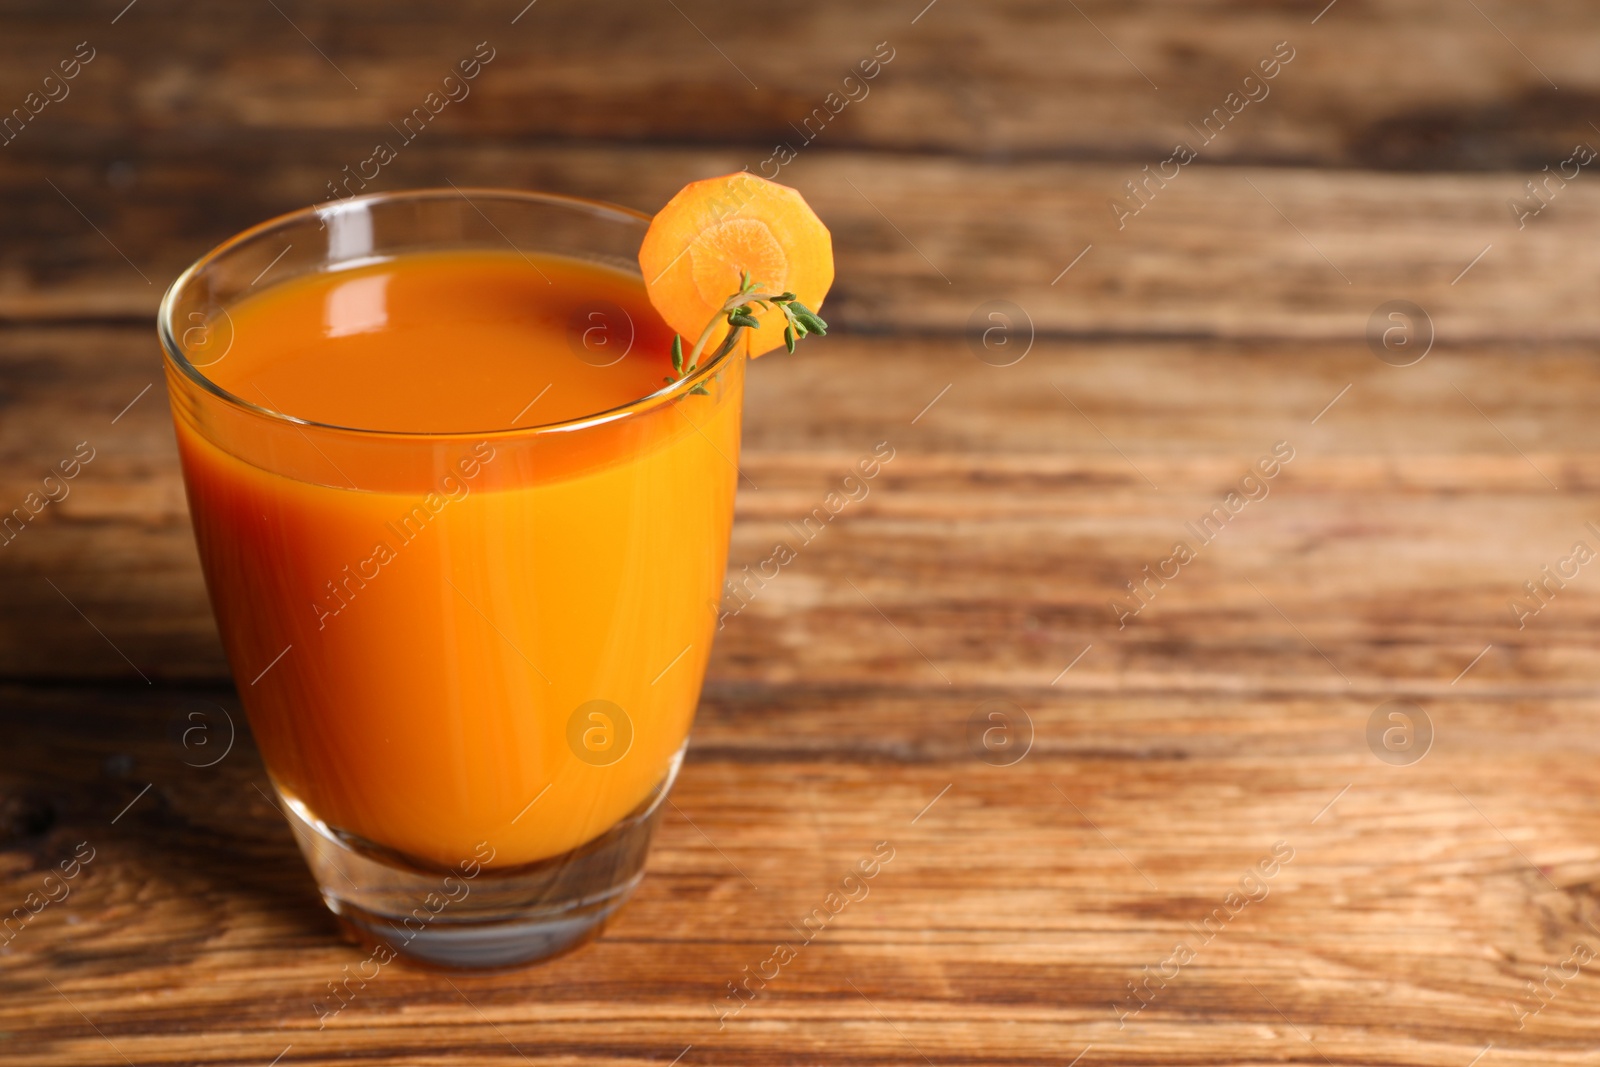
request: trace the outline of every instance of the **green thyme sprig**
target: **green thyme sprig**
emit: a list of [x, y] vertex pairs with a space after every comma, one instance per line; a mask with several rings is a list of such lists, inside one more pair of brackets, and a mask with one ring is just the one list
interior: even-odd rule
[[[686, 359], [681, 336], [674, 334], [671, 350], [674, 375], [665, 377], [666, 384], [673, 384], [695, 373], [699, 365], [699, 360], [719, 322], [726, 321], [730, 329], [710, 358], [712, 362], [733, 351], [741, 330], [757, 328], [761, 323], [753, 316], [756, 304], [768, 310], [778, 309], [785, 317], [784, 341], [788, 352], [793, 353], [799, 340], [811, 334], [826, 335], [827, 323], [798, 300], [793, 292], [774, 293], [753, 279], [748, 271], [741, 271], [741, 289], [729, 297], [711, 318]], [[690, 393], [707, 394], [704, 386], [699, 384]]]

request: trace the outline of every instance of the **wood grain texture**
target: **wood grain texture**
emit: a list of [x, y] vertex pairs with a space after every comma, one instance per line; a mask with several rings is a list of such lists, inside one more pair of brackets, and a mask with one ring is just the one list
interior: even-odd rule
[[[1123, 183], [1142, 178], [1143, 159], [1120, 164], [1003, 163], [839, 152], [804, 154], [784, 174], [829, 222], [836, 241], [839, 281], [828, 302], [830, 321], [862, 331], [967, 332], [979, 307], [994, 299], [1017, 303], [1040, 334], [1361, 340], [1377, 307], [1400, 298], [1422, 306], [1440, 340], [1515, 339], [1531, 343], [1600, 338], [1600, 306], [1591, 298], [1600, 250], [1570, 236], [1600, 226], [1600, 181], [1573, 181], [1520, 229], [1506, 201], [1526, 194], [1521, 173], [1446, 176], [1189, 166], [1129, 217], [1111, 211], [1113, 196], [1132, 209]], [[103, 169], [83, 159], [26, 160], [8, 171], [13, 183], [0, 198], [0, 218], [17, 239], [0, 249], [0, 319], [152, 318], [164, 283], [209, 248], [245, 226], [328, 196], [322, 185], [358, 156], [350, 142], [297, 135], [214, 147], [159, 144], [137, 161], [127, 191], [111, 187]], [[455, 184], [536, 188], [588, 195], [653, 211], [684, 183], [760, 162], [736, 151], [594, 146], [534, 148], [420, 140], [385, 170], [377, 189]]]
[[[465, 96], [441, 115], [441, 126], [457, 137], [516, 143], [568, 140], [699, 143], [770, 153], [777, 143], [799, 143], [816, 107], [840, 108], [814, 142], [832, 148], [944, 153], [975, 158], [1160, 159], [1285, 41], [1295, 57], [1207, 154], [1221, 161], [1313, 164], [1411, 170], [1541, 168], [1551, 149], [1590, 137], [1600, 84], [1586, 41], [1600, 30], [1600, 14], [1579, 0], [1520, 5], [1498, 0], [1479, 5], [1347, 0], [1317, 19], [1327, 1], [1060, 3], [1044, 0], [856, 5], [845, 0], [769, 6], [758, 16], [730, 0], [599, 6], [579, 0], [439, 5], [414, 2], [250, 5], [223, 10], [191, 1], [136, 7], [120, 20], [66, 19], [48, 3], [9, 17], [0, 52], [0, 99], [18, 101], [86, 37], [98, 53], [65, 100], [47, 107], [12, 150], [92, 144], [125, 153], [153, 134], [174, 134], [192, 143], [249, 139], [283, 130], [339, 133], [365, 152], [484, 40], [496, 55]], [[864, 86], [843, 81], [886, 42], [892, 61]], [[827, 95], [849, 91], [855, 102], [829, 105]]]
[[[1594, 701], [1567, 697], [1531, 706], [1471, 690], [1436, 710], [1436, 749], [1412, 768], [1379, 766], [1364, 747], [1369, 700], [1099, 693], [1070, 675], [1061, 685], [1011, 689], [1037, 730], [1033, 750], [1011, 767], [984, 766], [965, 746], [966, 722], [985, 691], [936, 687], [713, 684], [641, 894], [598, 943], [545, 967], [501, 976], [451, 978], [389, 966], [322, 1030], [311, 1005], [360, 953], [337, 944], [245, 739], [212, 769], [178, 742], [190, 708], [236, 708], [224, 690], [7, 689], [6, 787], [44, 804], [55, 822], [9, 847], [0, 889], [18, 900], [82, 840], [96, 851], [68, 898], [41, 911], [0, 955], [0, 1022], [8, 1062], [39, 1064], [279, 1062], [664, 1063], [720, 1063], [1069, 1063], [1090, 1044], [1099, 1064], [1310, 1062], [1463, 1065], [1492, 1041], [1501, 1063], [1592, 1063], [1595, 985], [1574, 980], [1519, 1032], [1514, 1008], [1529, 981], [1595, 934], [1599, 815], [1588, 791]], [[717, 1004], [727, 982], [741, 978], [881, 840], [895, 850], [869, 890], [720, 1028]], [[1202, 946], [1192, 930], [1279, 841], [1293, 853], [1259, 899]], [[1179, 940], [1194, 941], [1198, 957], [1123, 1027], [1111, 1005]]]
[[[84, 442], [95, 452], [70, 490], [0, 548], [0, 919], [82, 844], [95, 852], [64, 898], [0, 934], [0, 1062], [19, 1065], [592, 1064], [1538, 1067], [1600, 1063], [1600, 989], [1592, 961], [1567, 980], [1575, 944], [1600, 951], [1600, 818], [1594, 658], [1600, 582], [1588, 566], [1535, 601], [1526, 592], [1581, 541], [1600, 547], [1599, 303], [1600, 181], [1586, 167], [1521, 226], [1511, 206], [1581, 141], [1600, 145], [1593, 4], [1337, 0], [820, 3], [756, 8], [720, 0], [209, 5], [115, 1], [79, 9], [29, 0], [0, 13], [0, 117], [86, 39], [96, 59], [0, 152], [0, 517]], [[781, 172], [832, 226], [839, 254], [829, 336], [751, 373], [732, 574], [790, 543], [797, 560], [727, 609], [686, 763], [637, 898], [597, 942], [544, 968], [451, 979], [391, 964], [323, 1027], [313, 1006], [362, 954], [340, 941], [277, 811], [227, 678], [188, 526], [151, 321], [163, 286], [200, 253], [251, 223], [320, 200], [482, 40], [496, 57], [368, 186], [479, 185], [549, 189], [654, 209], [687, 180], [763, 163], [783, 141], [801, 148]], [[880, 841], [895, 849], [879, 877], [735, 1014], [723, 998]], [[1391, 767], [1368, 746], [1375, 711], [1409, 700], [1434, 730], [1421, 762]], [[1194, 128], [1280, 40], [1295, 50], [1270, 89], [1202, 147]], [[996, 700], [1027, 716], [1033, 744], [1013, 765], [985, 763], [970, 734]], [[811, 540], [795, 530], [879, 441], [896, 450], [878, 478]], [[1395, 299], [1421, 305], [1407, 340], [1433, 347], [1412, 367], [1380, 362], [1367, 340]], [[812, 139], [798, 128], [882, 41], [894, 59]], [[1276, 846], [1294, 853], [1213, 938], [1196, 931]], [[1176, 177], [1128, 193], [1182, 138], [1200, 149]], [[1192, 529], [1233, 491], [1255, 493], [1213, 540]], [[1294, 456], [1260, 492], [1240, 482], [1280, 441]], [[993, 300], [1010, 302], [1006, 347], [983, 347]], [[1143, 583], [1182, 539], [1196, 551], [1174, 578]], [[1178, 941], [1195, 957], [1169, 973]]]

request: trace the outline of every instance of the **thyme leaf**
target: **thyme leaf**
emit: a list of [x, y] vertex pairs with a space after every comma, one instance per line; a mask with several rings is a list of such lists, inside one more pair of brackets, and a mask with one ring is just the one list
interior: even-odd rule
[[[827, 330], [827, 322], [798, 300], [793, 291], [773, 292], [752, 278], [748, 271], [741, 271], [741, 288], [729, 297], [712, 316], [686, 358], [683, 351], [683, 337], [674, 333], [671, 351], [674, 375], [664, 379], [669, 385], [695, 374], [700, 364], [700, 358], [719, 322], [727, 321], [727, 333], [710, 358], [714, 361], [733, 350], [742, 330], [760, 327], [751, 305], [757, 304], [768, 310], [776, 308], [785, 316], [784, 340], [787, 351], [794, 353], [798, 341], [809, 335], [824, 336]], [[704, 385], [691, 390], [692, 394], [706, 395]]]

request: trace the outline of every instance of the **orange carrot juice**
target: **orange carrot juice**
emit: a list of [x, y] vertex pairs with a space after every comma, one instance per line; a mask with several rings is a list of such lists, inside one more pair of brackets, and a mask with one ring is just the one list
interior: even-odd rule
[[[487, 867], [509, 867], [560, 855], [605, 833], [663, 782], [686, 739], [711, 643], [737, 476], [743, 358], [728, 356], [702, 382], [705, 392], [665, 385], [672, 335], [649, 304], [637, 273], [554, 254], [467, 250], [403, 253], [258, 286], [215, 319], [228, 344], [213, 339], [199, 375], [244, 405], [173, 386], [177, 434], [207, 585], [248, 717], [270, 774], [287, 799], [338, 833], [424, 863], [448, 867], [493, 853]], [[639, 403], [662, 389], [673, 397]]]

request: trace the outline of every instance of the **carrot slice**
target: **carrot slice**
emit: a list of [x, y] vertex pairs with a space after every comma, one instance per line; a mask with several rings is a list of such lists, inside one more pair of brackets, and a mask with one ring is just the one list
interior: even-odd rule
[[[638, 254], [650, 301], [669, 326], [691, 343], [730, 297], [739, 292], [746, 274], [769, 293], [789, 292], [812, 311], [818, 310], [834, 278], [831, 235], [797, 191], [744, 171], [687, 184], [655, 215]], [[775, 309], [755, 307], [751, 311], [760, 326], [746, 331], [747, 354], [753, 358], [784, 344], [785, 316]], [[721, 341], [731, 327], [721, 321], [710, 337], [713, 345]]]

